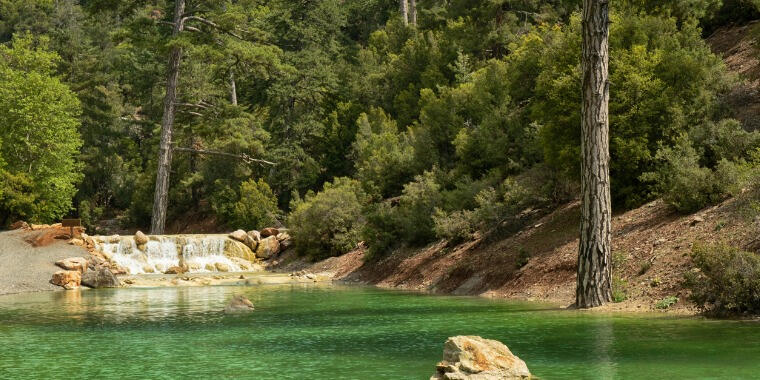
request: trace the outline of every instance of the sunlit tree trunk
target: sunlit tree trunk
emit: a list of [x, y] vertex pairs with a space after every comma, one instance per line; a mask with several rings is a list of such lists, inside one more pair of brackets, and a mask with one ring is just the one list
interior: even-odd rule
[[237, 95], [235, 78], [234, 77], [234, 73], [231, 69], [230, 72], [230, 79], [231, 95], [230, 93], [231, 100], [231, 104], [234, 105], [238, 105]]
[[[168, 204], [169, 179], [171, 170], [172, 150], [172, 132], [175, 114], [176, 93], [179, 76], [179, 70], [182, 57], [182, 49], [177, 46], [173, 46], [170, 52], [167, 73], [166, 92], [164, 102], [156, 181], [151, 226], [151, 234], [162, 234], [164, 230]], [[183, 16], [185, 8], [185, 0], [175, 0], [174, 19], [172, 36], [177, 37], [183, 29]]]
[[583, 98], [581, 142], [582, 157], [581, 166], [582, 171], [581, 188], [582, 203], [576, 298], [576, 306], [582, 308], [596, 307], [610, 301], [612, 297], [611, 282], [610, 242], [611, 238], [611, 209], [609, 167], [609, 132], [608, 109], [609, 93], [608, 70], [608, 41], [609, 27], [608, 0], [583, 0], [582, 51], [582, 94]]
[[415, 26], [417, 25], [417, 17], [416, 0], [409, 0], [409, 23], [410, 23]]
[[405, 26], [409, 23], [408, 11], [409, 13], [407, 0], [400, 0], [400, 8], [402, 19], [403, 22]]

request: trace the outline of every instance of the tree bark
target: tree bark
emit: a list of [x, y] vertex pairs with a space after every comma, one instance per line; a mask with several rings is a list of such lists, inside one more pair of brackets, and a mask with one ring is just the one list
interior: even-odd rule
[[[151, 226], [151, 234], [162, 234], [164, 230], [168, 204], [169, 177], [171, 168], [172, 152], [172, 132], [175, 114], [176, 95], [182, 51], [180, 47], [174, 46], [171, 50], [168, 63], [166, 93], [164, 100], [164, 107], [162, 120], [157, 172]], [[183, 16], [185, 8], [185, 0], [175, 0], [174, 19], [172, 37], [178, 36], [183, 29]]]
[[400, 8], [402, 19], [403, 22], [405, 26], [408, 26], [409, 22], [408, 12], [409, 12], [407, 0], [400, 0]]
[[609, 130], [608, 109], [609, 93], [608, 70], [608, 43], [609, 27], [608, 0], [583, 0], [582, 51], [582, 94], [583, 98], [581, 142], [582, 157], [581, 166], [582, 173], [581, 184], [582, 202], [576, 297], [576, 306], [580, 308], [596, 307], [612, 300], [610, 247], [611, 233], [611, 208], [609, 170]]
[[417, 17], [416, 0], [409, 0], [409, 23], [416, 27], [417, 24]]
[[234, 76], [234, 72], [230, 69], [230, 73], [231, 99], [231, 104], [237, 106], [238, 104], [236, 88], [236, 84]]

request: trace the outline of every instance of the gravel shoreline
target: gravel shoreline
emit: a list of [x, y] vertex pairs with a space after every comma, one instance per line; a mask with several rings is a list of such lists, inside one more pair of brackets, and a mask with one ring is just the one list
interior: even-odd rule
[[66, 240], [58, 240], [47, 246], [34, 248], [23, 239], [36, 235], [35, 231], [14, 230], [0, 232], [0, 295], [17, 293], [58, 290], [62, 290], [62, 288], [49, 283], [53, 273], [61, 269], [54, 265], [55, 261], [74, 256], [88, 257], [89, 253], [81, 247], [69, 245]]

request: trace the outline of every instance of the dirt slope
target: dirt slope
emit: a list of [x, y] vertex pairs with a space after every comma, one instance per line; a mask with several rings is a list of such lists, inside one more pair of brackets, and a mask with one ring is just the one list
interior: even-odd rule
[[737, 74], [742, 83], [731, 91], [724, 100], [732, 111], [734, 117], [742, 122], [748, 130], [760, 130], [760, 53], [757, 42], [760, 38], [760, 20], [739, 26], [728, 26], [720, 28], [707, 39], [714, 53], [722, 57], [729, 70]]
[[[445, 242], [438, 242], [422, 249], [401, 250], [378, 262], [363, 262], [361, 249], [339, 257], [308, 265], [291, 257], [280, 259], [285, 263], [275, 266], [281, 270], [305, 270], [315, 272], [331, 272], [336, 279], [361, 282], [386, 287], [421, 290], [439, 293], [551, 301], [567, 306], [574, 301], [576, 260], [578, 242], [579, 204], [574, 201], [540, 217], [536, 217], [524, 228], [511, 235], [498, 239], [479, 239], [454, 247], [447, 247]], [[675, 306], [675, 311], [694, 312], [693, 308], [685, 301], [688, 295], [682, 287], [683, 273], [691, 268], [689, 253], [694, 242], [713, 242], [724, 241], [745, 247], [757, 237], [760, 222], [749, 219], [746, 202], [730, 200], [692, 215], [679, 215], [659, 200], [613, 217], [613, 254], [617, 267], [614, 275], [621, 280], [619, 287], [628, 296], [624, 302], [612, 304], [606, 309], [633, 310], [652, 310], [656, 302], [667, 296], [676, 296], [683, 300]], [[530, 258], [521, 269], [517, 264], [521, 252]]]

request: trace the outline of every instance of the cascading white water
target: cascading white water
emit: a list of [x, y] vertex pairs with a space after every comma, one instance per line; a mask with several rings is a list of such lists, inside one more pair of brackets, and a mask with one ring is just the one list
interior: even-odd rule
[[186, 236], [152, 236], [142, 251], [139, 249], [133, 237], [107, 238], [109, 237], [95, 238], [96, 249], [106, 254], [112, 262], [127, 270], [129, 274], [162, 273], [173, 266], [180, 266], [183, 261], [189, 272], [241, 271], [241, 267], [225, 255], [226, 237], [222, 235], [212, 236], [206, 235]]

